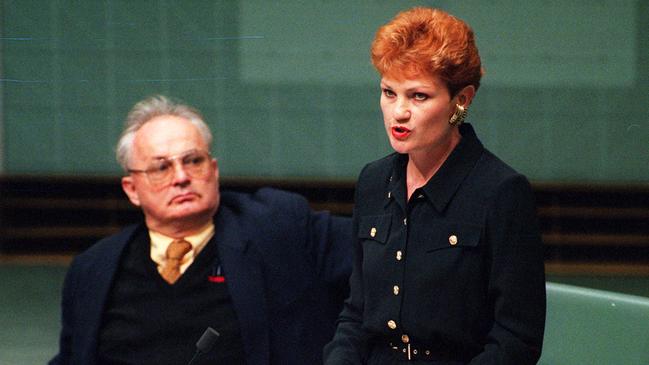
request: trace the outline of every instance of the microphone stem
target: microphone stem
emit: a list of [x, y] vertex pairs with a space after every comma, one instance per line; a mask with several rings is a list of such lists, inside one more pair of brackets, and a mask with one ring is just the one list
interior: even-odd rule
[[197, 350], [190, 361], [187, 365], [192, 365], [197, 358], [198, 358], [200, 354], [201, 355], [202, 352], [199, 350]]

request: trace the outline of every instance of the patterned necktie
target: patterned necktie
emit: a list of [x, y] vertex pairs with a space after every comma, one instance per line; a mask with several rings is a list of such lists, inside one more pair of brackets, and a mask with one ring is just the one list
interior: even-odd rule
[[170, 284], [174, 284], [181, 275], [180, 268], [183, 258], [192, 248], [191, 244], [183, 239], [179, 239], [170, 243], [166, 251], [166, 260], [161, 273], [162, 278]]

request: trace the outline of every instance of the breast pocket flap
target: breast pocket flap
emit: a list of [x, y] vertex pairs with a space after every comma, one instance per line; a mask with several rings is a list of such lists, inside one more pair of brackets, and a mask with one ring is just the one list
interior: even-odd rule
[[389, 233], [391, 222], [391, 215], [386, 215], [364, 216], [360, 218], [357, 235], [359, 239], [373, 240], [383, 244], [386, 243]]
[[430, 229], [428, 236], [433, 238], [430, 242], [427, 251], [428, 252], [441, 249], [460, 248], [469, 248], [478, 246], [482, 231], [482, 226], [464, 223], [443, 223], [445, 224], [434, 225], [428, 228]]

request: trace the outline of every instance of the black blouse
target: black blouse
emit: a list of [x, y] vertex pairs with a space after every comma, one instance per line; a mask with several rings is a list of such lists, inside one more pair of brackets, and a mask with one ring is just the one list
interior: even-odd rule
[[359, 363], [375, 348], [402, 347], [408, 344], [430, 354], [430, 359], [487, 364], [534, 364], [540, 355], [545, 319], [545, 285], [542, 244], [538, 227], [533, 194], [528, 181], [484, 148], [470, 125], [460, 126], [461, 141], [435, 175], [408, 200], [406, 190], [406, 168], [408, 156], [395, 153], [367, 165], [361, 173], [357, 184], [354, 213], [354, 231], [357, 237], [350, 296], [340, 317], [337, 334], [324, 351], [328, 364]]

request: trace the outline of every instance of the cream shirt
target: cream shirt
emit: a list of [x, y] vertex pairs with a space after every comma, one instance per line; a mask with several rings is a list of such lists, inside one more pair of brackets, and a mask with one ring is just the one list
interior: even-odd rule
[[[192, 245], [192, 249], [183, 257], [180, 269], [181, 274], [184, 273], [194, 260], [194, 259], [200, 252], [214, 235], [215, 229], [213, 222], [211, 221], [196, 234], [182, 238], [187, 241]], [[150, 257], [157, 265], [158, 272], [160, 272], [166, 260], [166, 251], [170, 243], [175, 240], [175, 239], [149, 229], [150, 243], [151, 241], [150, 252]]]

